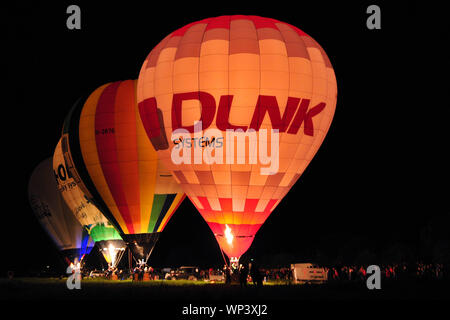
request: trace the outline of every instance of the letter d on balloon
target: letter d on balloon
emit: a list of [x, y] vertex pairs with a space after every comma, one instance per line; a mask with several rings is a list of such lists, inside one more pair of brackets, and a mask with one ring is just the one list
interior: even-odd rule
[[367, 274], [370, 274], [366, 281], [367, 288], [370, 290], [375, 289], [381, 289], [381, 274], [379, 266], [375, 265], [369, 265], [367, 269]]

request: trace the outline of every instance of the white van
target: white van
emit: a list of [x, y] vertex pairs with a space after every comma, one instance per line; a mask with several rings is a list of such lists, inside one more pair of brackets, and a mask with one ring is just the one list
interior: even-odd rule
[[323, 268], [318, 266], [311, 263], [298, 263], [296, 264], [291, 264], [291, 270], [294, 282], [295, 283], [323, 283], [327, 281], [327, 271]]

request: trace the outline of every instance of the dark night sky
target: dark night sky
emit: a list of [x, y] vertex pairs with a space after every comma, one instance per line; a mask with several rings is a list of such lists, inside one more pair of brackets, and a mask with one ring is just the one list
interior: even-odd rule
[[[292, 1], [261, 2], [257, 5], [210, 2], [206, 5], [185, 5], [172, 2], [156, 7], [153, 0], [146, 6], [127, 2], [96, 5], [74, 1], [50, 5], [20, 4], [2, 11], [2, 30], [6, 30], [6, 44], [3, 48], [7, 87], [2, 93], [2, 135], [3, 201], [1, 237], [2, 249], [1, 277], [7, 269], [23, 270], [56, 263], [56, 251], [33, 215], [27, 201], [27, 183], [32, 170], [42, 160], [51, 155], [59, 138], [63, 120], [70, 107], [83, 92], [91, 91], [106, 82], [137, 78], [141, 64], [152, 48], [167, 34], [188, 23], [208, 17], [229, 14], [250, 14], [271, 17], [297, 26], [316, 39], [326, 51], [334, 67], [338, 85], [338, 100], [335, 117], [323, 145], [300, 179], [262, 227], [247, 255], [267, 262], [279, 254], [285, 254], [299, 261], [314, 258], [319, 251], [333, 259], [346, 250], [356, 254], [367, 249], [381, 257], [384, 250], [395, 243], [404, 243], [415, 250], [420, 247], [421, 230], [431, 223], [438, 227], [433, 239], [449, 238], [448, 232], [438, 231], [449, 229], [447, 162], [446, 120], [448, 101], [438, 99], [448, 91], [448, 54], [441, 44], [449, 39], [441, 9], [425, 3], [399, 1], [394, 5], [375, 1], [352, 4], [295, 1], [299, 7], [289, 5]], [[206, 266], [222, 264], [220, 252], [211, 232], [187, 198], [167, 226], [152, 256], [153, 264], [173, 266], [194, 264]], [[382, 11], [382, 30], [366, 29], [366, 8], [371, 3], [379, 4]], [[82, 30], [66, 29], [66, 6], [79, 3], [82, 13]]]

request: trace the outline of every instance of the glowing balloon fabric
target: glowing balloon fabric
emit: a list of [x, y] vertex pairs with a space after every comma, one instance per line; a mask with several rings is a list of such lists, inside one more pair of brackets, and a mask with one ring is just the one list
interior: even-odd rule
[[29, 180], [28, 191], [29, 201], [32, 209], [42, 226], [51, 238], [60, 251], [71, 261], [76, 257], [80, 261], [85, 254], [88, 254], [94, 245], [93, 240], [89, 237], [88, 233], [76, 219], [70, 209], [65, 202], [57, 188], [52, 165], [52, 158], [48, 158], [40, 163], [34, 170]]
[[109, 263], [116, 261], [115, 256], [121, 251], [125, 250], [126, 246], [118, 232], [83, 192], [76, 182], [70, 171], [66, 169], [67, 166], [62, 146], [61, 138], [55, 149], [53, 157], [53, 165], [54, 173], [57, 183], [58, 189], [69, 207], [77, 219], [86, 229], [91, 237], [99, 248], [105, 259]]
[[93, 225], [99, 223], [107, 223], [108, 221], [103, 215], [89, 200], [78, 186], [68, 170], [67, 171], [60, 138], [55, 150], [53, 157], [53, 165], [54, 173], [59, 191], [69, 207], [72, 211], [79, 222], [85, 226]]
[[[299, 29], [286, 23], [271, 19], [253, 16], [222, 16], [192, 23], [175, 31], [162, 40], [150, 53], [144, 62], [139, 75], [137, 97], [141, 119], [148, 135], [165, 165], [170, 170], [211, 228], [220, 246], [229, 257], [239, 258], [250, 246], [256, 233], [269, 215], [301, 175], [319, 148], [330, 126], [335, 110], [337, 95], [337, 87], [333, 68], [326, 54], [316, 41]], [[246, 149], [246, 157], [239, 159], [237, 152], [230, 156], [225, 154], [223, 163], [208, 163], [192, 150], [194, 160], [189, 163], [174, 164], [172, 156], [182, 139], [172, 140], [172, 134], [177, 129], [183, 129], [195, 140], [194, 123], [202, 120], [202, 129], [216, 129], [223, 134], [222, 147], [224, 152], [234, 148], [225, 134], [227, 130], [241, 130], [245, 132], [277, 129], [279, 133], [279, 162], [277, 170], [269, 175], [261, 174], [266, 165], [261, 160], [254, 164], [250, 160], [250, 155], [257, 155], [257, 151]], [[270, 137], [266, 140], [259, 138], [259, 144], [276, 144]]]
[[73, 176], [79, 176], [80, 186], [84, 192], [119, 231], [122, 237], [130, 246], [136, 256], [141, 259], [148, 257], [159, 235], [183, 199], [185, 195], [170, 173], [159, 162], [157, 154], [150, 142], [140, 121], [135, 98], [135, 81], [129, 80], [104, 85], [95, 90], [86, 100], [81, 100], [72, 112], [65, 124], [63, 139], [69, 145], [63, 148], [67, 150], [68, 163], [72, 163]]

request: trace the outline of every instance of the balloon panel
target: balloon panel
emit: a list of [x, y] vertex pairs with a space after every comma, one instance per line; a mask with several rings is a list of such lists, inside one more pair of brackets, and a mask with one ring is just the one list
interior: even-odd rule
[[81, 225], [85, 226], [98, 224], [99, 223], [107, 223], [108, 221], [103, 215], [88, 198], [75, 181], [71, 173], [67, 168], [66, 162], [63, 153], [62, 144], [62, 140], [60, 139], [55, 150], [53, 157], [53, 168], [57, 183], [57, 187], [66, 203], [69, 207]]
[[[315, 40], [299, 29], [286, 23], [271, 19], [252, 16], [222, 16], [192, 23], [168, 35], [150, 52], [141, 69], [138, 81], [137, 97], [141, 118], [147, 133], [160, 158], [175, 177], [211, 228], [223, 250], [231, 257], [238, 257], [248, 249], [255, 234], [280, 201], [299, 178], [317, 151], [329, 128], [334, 114], [337, 94], [336, 80], [332, 66], [325, 52]], [[192, 127], [197, 120], [202, 120], [203, 129], [216, 129], [224, 134], [223, 151], [235, 150], [233, 155], [224, 155], [224, 163], [174, 164], [171, 157], [175, 143], [171, 139], [173, 131], [178, 128], [188, 129], [191, 138], [196, 137]], [[225, 135], [227, 129], [241, 129], [245, 131], [251, 127], [261, 134], [262, 130], [279, 129], [279, 166], [273, 175], [261, 174], [261, 169], [268, 166], [260, 161], [251, 164], [249, 155], [258, 156], [257, 149], [247, 146], [245, 156], [238, 157], [237, 149]], [[233, 243], [223, 242], [227, 225], [234, 237]], [[276, 141], [269, 135], [266, 140], [260, 138], [259, 142], [266, 142], [269, 146]], [[241, 165], [238, 160], [245, 160]]]
[[[53, 158], [53, 167], [58, 189], [69, 207], [79, 222], [88, 230], [89, 234], [95, 242], [109, 240], [122, 240], [118, 232], [110, 223], [86, 195], [72, 176], [73, 170], [67, 170], [68, 166], [63, 150], [63, 140], [66, 145], [68, 140], [64, 134], [64, 138], [60, 139], [55, 150]], [[65, 147], [67, 150], [68, 146]]]
[[105, 223], [100, 223], [88, 226], [87, 227], [87, 231], [88, 229], [90, 235], [95, 242], [101, 241], [114, 240], [121, 240], [120, 234], [118, 232], [109, 222]]

